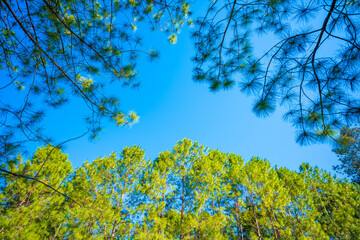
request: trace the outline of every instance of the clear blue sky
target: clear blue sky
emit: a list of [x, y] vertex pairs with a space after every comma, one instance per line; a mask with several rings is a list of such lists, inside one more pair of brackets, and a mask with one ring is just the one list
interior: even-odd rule
[[[271, 117], [264, 119], [257, 118], [251, 111], [252, 99], [240, 93], [239, 87], [235, 87], [231, 90], [214, 93], [209, 92], [207, 85], [198, 84], [192, 81], [192, 59], [194, 52], [189, 32], [185, 29], [178, 37], [178, 42], [174, 45], [169, 44], [165, 34], [157, 33], [143, 40], [151, 47], [155, 47], [161, 50], [160, 59], [152, 63], [140, 58], [138, 77], [142, 84], [140, 89], [122, 88], [112, 88], [112, 92], [120, 96], [121, 106], [124, 111], [135, 110], [140, 116], [140, 121], [131, 127], [118, 128], [112, 123], [103, 124], [105, 129], [97, 140], [91, 142], [87, 137], [68, 143], [64, 149], [75, 166], [79, 166], [86, 160], [93, 161], [96, 157], [108, 155], [113, 151], [120, 152], [123, 147], [133, 145], [139, 145], [145, 150], [147, 158], [154, 158], [162, 151], [172, 149], [176, 142], [184, 138], [192, 139], [210, 148], [241, 155], [245, 160], [249, 160], [253, 155], [269, 160], [272, 164], [297, 170], [301, 163], [307, 162], [332, 172], [332, 165], [337, 164], [336, 155], [331, 152], [331, 146], [326, 144], [307, 146], [302, 147], [295, 143], [295, 129], [281, 119], [283, 110], [279, 108]], [[53, 135], [60, 141], [79, 135], [86, 129], [81, 114], [81, 107], [85, 106], [73, 104], [51, 113], [45, 125]]]
[[[259, 119], [251, 112], [252, 98], [243, 95], [237, 86], [231, 90], [214, 93], [209, 92], [207, 85], [201, 85], [192, 81], [192, 64], [191, 59], [194, 55], [193, 43], [190, 37], [189, 29], [185, 27], [179, 36], [177, 44], [171, 45], [167, 40], [167, 35], [159, 32], [151, 35], [146, 32], [145, 47], [154, 47], [160, 50], [160, 59], [155, 62], [151, 63], [144, 58], [139, 58], [138, 69], [138, 78], [141, 83], [141, 88], [135, 89], [114, 86], [108, 91], [120, 97], [123, 112], [133, 110], [140, 115], [140, 122], [130, 127], [116, 127], [114, 123], [104, 121], [104, 130], [96, 141], [91, 141], [86, 137], [65, 144], [64, 151], [76, 168], [87, 160], [91, 161], [100, 156], [108, 155], [114, 151], [119, 153], [124, 146], [139, 145], [145, 150], [147, 158], [155, 158], [157, 154], [165, 150], [171, 150], [176, 142], [184, 138], [191, 139], [211, 148], [226, 152], [231, 152], [241, 155], [245, 160], [249, 160], [253, 155], [270, 161], [273, 166], [286, 167], [296, 171], [301, 163], [306, 162], [332, 172], [332, 165], [338, 164], [336, 156], [331, 150], [331, 146], [326, 144], [306, 146], [302, 147], [295, 143], [295, 129], [281, 119], [283, 109], [278, 108], [276, 113], [265, 119]], [[45, 130], [59, 142], [75, 137], [83, 133], [86, 129], [84, 118], [85, 106], [76, 101], [72, 101], [67, 105], [48, 114], [44, 123]], [[144, 26], [140, 26], [137, 31], [147, 32]], [[260, 38], [258, 44], [263, 44]]]

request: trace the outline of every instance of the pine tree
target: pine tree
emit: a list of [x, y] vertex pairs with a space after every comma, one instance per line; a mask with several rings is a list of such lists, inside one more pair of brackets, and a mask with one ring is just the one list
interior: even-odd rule
[[[13, 162], [9, 162], [9, 171], [17, 175], [1, 175], [5, 180], [5, 186], [1, 189], [0, 200], [1, 204], [0, 225], [0, 239], [36, 239], [63, 238], [66, 232], [64, 228], [66, 224], [69, 209], [73, 201], [64, 194], [69, 191], [68, 178], [73, 169], [66, 155], [61, 152], [60, 149], [48, 146], [38, 149], [31, 159], [25, 161], [20, 155], [17, 159], [17, 163]], [[50, 185], [53, 189], [49, 188]]]
[[86, 163], [76, 171], [71, 181], [72, 189], [72, 196], [77, 199], [81, 199], [83, 206], [75, 205], [71, 210], [68, 224], [68, 228], [69, 237], [75, 239], [90, 239], [94, 236], [100, 239], [129, 239], [132, 235], [135, 227], [137, 215], [137, 207], [143, 200], [142, 194], [139, 191], [139, 181], [142, 175], [149, 166], [148, 162], [144, 158], [144, 151], [136, 146], [124, 148], [119, 157], [114, 153], [107, 157], [97, 159], [91, 163]]
[[339, 142], [333, 150], [338, 156], [339, 160], [342, 164], [334, 166], [334, 169], [341, 173], [345, 173], [352, 181], [360, 184], [360, 129], [357, 127], [343, 127], [339, 138]]
[[[261, 0], [253, 2], [235, 0], [211, 1], [206, 13], [195, 22], [197, 27], [193, 35], [196, 49], [194, 75], [194, 80], [208, 83], [211, 90], [228, 89], [236, 85], [240, 86], [241, 92], [255, 96], [253, 110], [256, 115], [261, 117], [270, 115], [280, 103], [288, 110], [283, 119], [290, 122], [298, 129], [297, 142], [303, 144], [334, 138], [339, 127], [358, 120], [360, 116], [360, 108], [358, 95], [359, 77], [359, 53], [360, 47], [358, 38], [360, 3], [356, 0], [344, 1], [327, 1], [323, 0], [317, 1], [292, 0], [270, 1]], [[258, 37], [271, 46], [261, 55], [255, 51], [263, 47], [253, 44]]]
[[148, 50], [141, 47], [142, 38], [136, 31], [137, 25], [143, 22], [154, 29], [162, 28], [171, 34], [170, 42], [174, 43], [179, 29], [186, 21], [189, 14], [189, 4], [180, 0], [168, 2], [158, 1], [138, 1], [134, 0], [124, 1], [115, 0], [107, 1], [69, 0], [18, 0], [14, 1], [0, 0], [0, 16], [0, 68], [5, 77], [0, 87], [1, 93], [9, 92], [17, 97], [12, 98], [2, 97], [0, 103], [0, 122], [3, 126], [0, 135], [0, 146], [1, 158], [10, 159], [26, 141], [39, 141], [43, 144], [49, 143], [52, 139], [41, 131], [40, 124], [48, 107], [56, 108], [73, 99], [80, 98], [89, 114], [86, 118], [92, 138], [96, 138], [101, 128], [101, 119], [107, 118], [122, 126], [136, 122], [138, 117], [134, 111], [127, 112], [120, 108], [118, 97], [107, 96], [105, 88], [114, 82], [120, 83], [124, 86], [138, 87], [140, 82], [136, 80], [136, 59], [140, 54], [148, 56], [152, 59], [158, 57], [158, 52], [152, 49]]
[[163, 152], [154, 160], [144, 160], [144, 152], [139, 146], [127, 147], [119, 154], [114, 153], [107, 157], [96, 158], [92, 163], [86, 162], [74, 172], [66, 155], [57, 148], [49, 146], [38, 149], [31, 159], [24, 161], [19, 155], [18, 162], [8, 162], [8, 167], [14, 175], [6, 174], [4, 185], [0, 191], [0, 239], [7, 239], [157, 239], [291, 239], [360, 239], [360, 192], [357, 184], [333, 177], [329, 173], [307, 164], [302, 164], [299, 171], [291, 171], [285, 168], [272, 168], [269, 162], [255, 157], [245, 163], [241, 157], [232, 153], [227, 154], [217, 150], [208, 149], [196, 142], [184, 139], [174, 146], [173, 150]]

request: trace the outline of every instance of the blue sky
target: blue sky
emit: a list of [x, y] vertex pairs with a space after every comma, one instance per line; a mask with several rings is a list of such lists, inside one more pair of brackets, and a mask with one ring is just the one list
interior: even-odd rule
[[[193, 66], [191, 59], [194, 55], [193, 43], [190, 37], [189, 28], [185, 27], [179, 36], [177, 44], [173, 45], [166, 40], [169, 34], [158, 32], [154, 34], [149, 34], [146, 26], [139, 26], [137, 31], [146, 35], [144, 48], [155, 48], [160, 50], [160, 59], [151, 63], [143, 57], [139, 58], [138, 67], [139, 73], [137, 77], [140, 81], [142, 86], [138, 89], [124, 88], [115, 85], [108, 89], [109, 93], [119, 95], [122, 111], [127, 112], [133, 109], [140, 117], [140, 122], [130, 127], [118, 127], [112, 122], [103, 121], [104, 130], [96, 140], [90, 140], [86, 136], [68, 143], [62, 148], [76, 168], [87, 160], [91, 161], [98, 157], [108, 155], [112, 152], [120, 152], [123, 147], [134, 145], [139, 145], [145, 150], [147, 158], [155, 158], [159, 152], [172, 149], [176, 142], [184, 138], [192, 139], [212, 149], [239, 154], [247, 161], [253, 156], [267, 159], [273, 166], [286, 167], [296, 171], [301, 163], [307, 162], [334, 173], [332, 166], [338, 163], [336, 156], [331, 150], [331, 146], [327, 144], [318, 144], [302, 147], [295, 143], [295, 128], [281, 119], [284, 109], [278, 108], [273, 115], [264, 119], [258, 119], [251, 111], [253, 99], [242, 94], [236, 85], [231, 91], [210, 92], [207, 85], [198, 84], [192, 81], [192, 70]], [[63, 107], [49, 112], [44, 122], [45, 132], [49, 134], [59, 142], [81, 135], [86, 129], [84, 118], [86, 113], [86, 106], [76, 99]], [[264, 39], [257, 39], [256, 46], [264, 45]]]
[[[158, 33], [149, 36], [143, 41], [150, 47], [157, 47], [160, 51], [160, 59], [152, 63], [141, 58], [138, 65], [138, 78], [142, 84], [140, 89], [113, 87], [111, 92], [116, 94], [120, 97], [121, 107], [123, 111], [133, 110], [140, 115], [140, 122], [130, 127], [116, 127], [114, 123], [109, 122], [104, 124], [105, 129], [97, 140], [91, 141], [86, 137], [70, 142], [65, 146], [64, 151], [75, 166], [79, 166], [86, 160], [93, 161], [96, 157], [108, 155], [114, 151], [119, 153], [124, 146], [139, 145], [145, 150], [147, 158], [155, 158], [157, 154], [165, 150], [171, 150], [176, 142], [184, 138], [191, 139], [211, 148], [238, 154], [248, 161], [253, 155], [269, 160], [271, 164], [296, 170], [302, 162], [307, 162], [332, 172], [332, 165], [337, 164], [336, 156], [331, 150], [331, 146], [326, 144], [320, 144], [302, 147], [295, 143], [295, 129], [281, 119], [283, 109], [278, 108], [274, 115], [264, 119], [259, 119], [251, 112], [252, 98], [243, 95], [237, 86], [229, 91], [222, 91], [215, 93], [209, 92], [207, 85], [198, 84], [192, 81], [192, 66], [191, 58], [194, 52], [189, 32], [186, 27], [178, 37], [178, 44], [172, 45], [168, 43], [166, 34]], [[51, 113], [48, 117], [45, 125], [48, 130], [59, 142], [78, 135], [86, 130], [81, 112], [84, 106], [75, 102]]]

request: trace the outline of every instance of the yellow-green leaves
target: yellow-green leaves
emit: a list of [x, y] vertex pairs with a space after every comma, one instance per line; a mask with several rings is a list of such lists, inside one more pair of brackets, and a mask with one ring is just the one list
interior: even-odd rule
[[113, 118], [118, 126], [122, 126], [128, 124], [134, 124], [138, 122], [140, 118], [134, 111], [130, 111], [126, 116], [123, 112], [118, 112]]
[[133, 31], [136, 31], [137, 29], [136, 25], [133, 23], [131, 23], [130, 26]]
[[189, 12], [190, 8], [190, 7], [189, 3], [182, 2], [181, 6], [183, 13], [184, 16], [187, 16]]
[[[170, 1], [166, 2], [149, 0], [143, 1], [136, 0], [90, 1], [73, 0], [59, 1], [47, 1], [40, 1], [12, 2], [3, 6], [2, 10], [10, 14], [4, 18], [0, 18], [0, 33], [1, 37], [0, 60], [0, 68], [9, 73], [4, 81], [3, 92], [15, 86], [18, 90], [22, 90], [26, 86], [28, 93], [27, 98], [21, 113], [21, 119], [4, 118], [0, 122], [4, 128], [0, 135], [13, 139], [12, 146], [19, 146], [27, 140], [46, 139], [38, 130], [40, 121], [34, 122], [34, 109], [45, 106], [57, 107], [70, 100], [80, 96], [83, 101], [76, 108], [88, 109], [85, 116], [92, 137], [96, 138], [104, 118], [113, 118], [118, 126], [122, 126], [137, 122], [139, 118], [134, 112], [121, 111], [111, 98], [119, 99], [120, 96], [109, 96], [113, 82], [119, 83], [117, 87], [123, 86], [138, 87], [140, 83], [133, 80], [137, 73], [136, 65], [140, 55], [149, 56], [149, 60], [153, 60], [159, 55], [158, 51], [144, 48], [147, 44], [142, 44], [142, 31], [136, 30], [148, 26], [166, 31], [165, 39], [172, 33], [178, 33], [181, 25], [189, 14], [189, 4], [183, 0]], [[13, 106], [12, 98], [4, 99], [4, 109], [0, 111], [0, 115], [4, 115], [18, 107]], [[172, 43], [177, 42], [175, 34], [168, 39]], [[18, 93], [14, 98], [24, 98], [23, 93]], [[20, 137], [15, 140], [13, 136]]]
[[4, 187], [0, 193], [0, 239], [47, 239], [53, 237], [55, 231], [59, 239], [105, 239], [111, 236], [115, 239], [243, 239], [257, 239], [357, 239], [360, 234], [358, 213], [360, 209], [360, 193], [357, 185], [335, 178], [316, 167], [312, 167], [308, 164], [301, 165], [299, 173], [285, 168], [272, 168], [269, 162], [254, 157], [245, 164], [241, 156], [231, 153], [227, 154], [217, 150], [209, 150], [196, 142], [184, 138], [177, 143], [171, 151], [163, 151], [155, 160], [144, 160], [145, 153], [139, 146], [125, 147], [120, 154], [113, 153], [106, 157], [100, 157], [91, 162], [86, 162], [73, 173], [70, 163], [60, 149], [49, 146], [39, 149], [30, 160], [24, 162], [20, 155], [16, 161], [6, 166], [12, 172], [38, 178], [82, 203], [83, 207], [55, 193], [44, 185], [22, 178], [5, 175]]
[[132, 6], [134, 7], [138, 5], [139, 3], [135, 0], [129, 0], [128, 3]]
[[90, 77], [86, 78], [84, 77], [80, 77], [79, 81], [81, 85], [82, 86], [84, 91], [91, 91], [94, 84], [94, 80]]
[[124, 125], [126, 122], [125, 115], [122, 113], [120, 112], [116, 114], [113, 118], [115, 120], [117, 125], [120, 126]]
[[16, 86], [17, 90], [19, 90], [19, 91], [24, 89], [26, 87], [23, 85], [18, 81], [14, 81], [14, 83]]
[[73, 170], [71, 165], [66, 156], [57, 148], [49, 146], [38, 149], [31, 159], [25, 161], [20, 157], [16, 160], [19, 161], [17, 165], [8, 165], [8, 170], [14, 173], [25, 176], [35, 178], [48, 185], [46, 186], [39, 182], [29, 179], [7, 175], [2, 176], [5, 184], [0, 194], [0, 213], [0, 239], [47, 239], [53, 237], [55, 232], [60, 238], [64, 238], [64, 228], [60, 228], [66, 223], [66, 219], [71, 202], [62, 195], [58, 194], [48, 187], [51, 186], [61, 192], [66, 193], [70, 184], [68, 178]]
[[177, 36], [174, 32], [173, 35], [172, 33], [168, 39], [171, 44], [175, 44], [177, 41]]
[[149, 13], [153, 12], [153, 6], [154, 5], [150, 4], [148, 5], [147, 5], [144, 11], [145, 14], [151, 14]]
[[137, 123], [139, 121], [139, 117], [134, 111], [130, 111], [129, 116], [131, 124], [132, 123]]

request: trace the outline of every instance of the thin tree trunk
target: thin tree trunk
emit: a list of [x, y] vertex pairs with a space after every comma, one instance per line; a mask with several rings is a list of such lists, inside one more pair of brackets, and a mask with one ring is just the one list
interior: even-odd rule
[[266, 208], [267, 211], [270, 218], [270, 220], [273, 232], [275, 236], [275, 240], [276, 239], [282, 240], [281, 239], [278, 235], [276, 231], [274, 223], [270, 210]]
[[250, 191], [251, 201], [253, 211], [255, 219], [256, 227], [257, 231], [258, 239], [261, 240], [261, 234], [259, 224], [257, 219], [257, 215], [255, 209], [255, 207], [253, 199], [253, 195], [252, 191]]
[[113, 239], [115, 234], [115, 230], [117, 222], [117, 220], [115, 220], [113, 224], [113, 227], [111, 231], [110, 238], [111, 239]]
[[62, 225], [62, 222], [57, 229], [52, 239], [55, 240], [60, 229]]
[[[235, 198], [234, 196], [235, 206], [235, 215], [236, 219], [238, 236], [239, 240], [244, 240], [243, 233], [242, 221], [241, 216], [241, 210], [239, 208], [238, 199], [237, 197]], [[239, 213], [239, 217], [238, 215]]]
[[182, 183], [182, 202], [181, 217], [181, 227], [180, 240], [184, 239], [183, 238], [183, 219], [185, 204], [185, 176], [183, 176]]
[[320, 194], [317, 189], [316, 186], [313, 186], [313, 187], [315, 190], [320, 201], [320, 204], [324, 210], [329, 219], [330, 222], [333, 226], [335, 230], [337, 238], [340, 239], [341, 239], [340, 235], [338, 231], [337, 227], [333, 221], [332, 218], [329, 213], [325, 205], [324, 205], [321, 197]]

